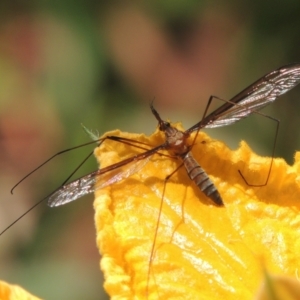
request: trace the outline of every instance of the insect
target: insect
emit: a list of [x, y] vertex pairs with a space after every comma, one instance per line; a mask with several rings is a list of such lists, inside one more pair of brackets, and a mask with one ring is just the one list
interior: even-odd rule
[[[213, 128], [225, 126], [232, 124], [246, 117], [273, 102], [280, 96], [288, 91], [300, 83], [300, 63], [294, 63], [279, 68], [267, 74], [249, 86], [211, 113], [206, 115], [209, 106], [212, 100], [218, 97], [210, 96], [203, 119], [184, 132], [177, 129], [167, 122], [162, 119], [151, 103], [151, 110], [158, 122], [159, 129], [165, 133], [165, 142], [151, 149], [144, 147], [143, 143], [115, 136], [107, 136], [98, 140], [98, 147], [106, 140], [111, 140], [131, 145], [146, 151], [104, 168], [102, 168], [62, 186], [48, 197], [48, 205], [51, 207], [60, 206], [80, 198], [85, 195], [120, 181], [128, 177], [142, 169], [153, 155], [163, 150], [169, 150], [172, 156], [179, 157], [186, 169], [189, 176], [206, 196], [219, 206], [223, 206], [223, 200], [217, 189], [208, 176], [195, 159], [190, 151], [193, 145], [187, 144], [187, 140], [192, 132], [197, 132], [204, 128]], [[33, 208], [41, 202], [40, 201], [1, 232], [0, 235], [6, 231]], [[31, 174], [31, 172], [18, 183]]]
[[[162, 119], [151, 103], [151, 110], [153, 114], [158, 122], [159, 129], [165, 134], [165, 141], [161, 144], [150, 149], [148, 145], [135, 141], [120, 137], [112, 136], [107, 136], [98, 140], [99, 146], [107, 140], [112, 140], [118, 142], [125, 143], [144, 151], [112, 165], [100, 169], [73, 181], [62, 186], [48, 197], [48, 206], [53, 207], [60, 206], [78, 199], [85, 195], [118, 182], [129, 177], [143, 168], [155, 153], [161, 155], [161, 151], [166, 150], [170, 152], [169, 156], [178, 158], [182, 161], [178, 168], [184, 165], [188, 175], [191, 179], [207, 197], [211, 199], [217, 206], [223, 206], [224, 204], [222, 197], [213, 183], [205, 172], [194, 158], [191, 152], [194, 143], [189, 144], [187, 141], [193, 132], [196, 132], [195, 140], [198, 132], [204, 128], [213, 128], [220, 127], [232, 124], [263, 108], [300, 83], [300, 64], [296, 63], [279, 68], [267, 74], [252, 84], [211, 113], [206, 115], [209, 106], [212, 100], [218, 97], [210, 96], [207, 107], [201, 120], [186, 131], [181, 131]], [[150, 266], [154, 256], [155, 240], [151, 249], [148, 273], [148, 282], [150, 275]], [[0, 235], [2, 234], [28, 212], [26, 212], [12, 224], [1, 232]], [[157, 227], [155, 230], [155, 238], [157, 234], [160, 216], [158, 216]]]

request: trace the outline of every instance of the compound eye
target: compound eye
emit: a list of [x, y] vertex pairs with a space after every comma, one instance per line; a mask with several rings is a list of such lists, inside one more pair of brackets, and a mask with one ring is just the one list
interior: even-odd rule
[[166, 129], [167, 128], [168, 128], [172, 125], [168, 122], [162, 121], [164, 122], [160, 123], [159, 128], [161, 131], [165, 131]]

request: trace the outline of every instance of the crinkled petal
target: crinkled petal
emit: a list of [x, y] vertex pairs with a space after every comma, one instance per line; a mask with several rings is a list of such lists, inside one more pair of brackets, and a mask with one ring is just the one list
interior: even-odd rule
[[[263, 184], [266, 180], [272, 159], [256, 156], [244, 142], [237, 151], [231, 151], [223, 143], [212, 140], [205, 134], [200, 132], [192, 152], [196, 159], [206, 171], [218, 189], [225, 203], [225, 207], [217, 207], [207, 198], [189, 178], [184, 168], [180, 168], [166, 183], [164, 192], [164, 179], [176, 169], [181, 161], [164, 156], [154, 155], [144, 168], [127, 179], [96, 192], [96, 199], [94, 204], [96, 211], [97, 243], [102, 255], [101, 265], [105, 278], [105, 290], [114, 299], [253, 299], [260, 284], [264, 277], [264, 269], [273, 274], [284, 274], [295, 278], [298, 272], [300, 257], [300, 190], [299, 186], [300, 154], [296, 154], [295, 165], [289, 166], [281, 159], [274, 159], [271, 174], [267, 185], [259, 187], [251, 186]], [[103, 168], [142, 151], [123, 144], [110, 141], [103, 144], [95, 153]], [[136, 140], [155, 146], [163, 142], [163, 134], [156, 132], [150, 136], [127, 134], [116, 131], [108, 133]], [[238, 171], [242, 173], [248, 184], [242, 178]]]

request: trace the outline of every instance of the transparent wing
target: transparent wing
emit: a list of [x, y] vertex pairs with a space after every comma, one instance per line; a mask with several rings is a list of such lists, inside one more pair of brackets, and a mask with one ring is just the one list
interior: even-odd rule
[[300, 64], [292, 64], [280, 68], [274, 71], [269, 73], [258, 80], [238, 94], [226, 103], [220, 107], [201, 121], [193, 126], [188, 131], [190, 132], [196, 130], [200, 127], [211, 128], [219, 127], [229, 125], [238, 121], [248, 116], [255, 111], [257, 111], [276, 100], [280, 96], [288, 91], [300, 83]]
[[92, 193], [97, 190], [118, 182], [132, 175], [140, 170], [147, 164], [151, 157], [151, 155], [141, 160], [133, 160], [120, 168], [103, 173], [101, 169], [91, 173], [63, 186], [53, 193], [48, 199], [48, 206], [53, 207], [63, 205], [70, 202], [78, 199], [87, 194]]

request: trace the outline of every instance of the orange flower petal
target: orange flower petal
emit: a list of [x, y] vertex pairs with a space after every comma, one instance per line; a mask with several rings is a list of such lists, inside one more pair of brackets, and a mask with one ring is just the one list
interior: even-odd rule
[[38, 298], [30, 294], [26, 291], [17, 285], [11, 285], [3, 281], [0, 281], [0, 299], [3, 300], [20, 300], [24, 299], [29, 300], [38, 300], [41, 298]]
[[[243, 141], [237, 151], [230, 151], [223, 143], [212, 140], [205, 134], [200, 132], [192, 151], [195, 157], [216, 185], [225, 203], [225, 207], [217, 207], [207, 198], [189, 178], [184, 168], [179, 169], [168, 181], [163, 195], [164, 179], [176, 169], [180, 161], [155, 154], [144, 168], [128, 178], [97, 191], [94, 205], [96, 210], [97, 243], [102, 255], [101, 265], [105, 278], [105, 289], [112, 298], [133, 299], [210, 299], [253, 299], [259, 285], [263, 278], [263, 270], [276, 274], [283, 274], [295, 277], [298, 271], [300, 258], [300, 191], [299, 186], [300, 154], [296, 154], [296, 163], [290, 167], [281, 159], [274, 159], [272, 171], [267, 186], [255, 187], [247, 185], [239, 174], [239, 169], [250, 184], [264, 184], [272, 159], [256, 156]], [[106, 141], [94, 152], [103, 168], [142, 151], [130, 146], [111, 141]], [[164, 142], [163, 134], [157, 131], [149, 137], [143, 135], [122, 133], [117, 130], [106, 134], [121, 136], [154, 146]], [[163, 208], [159, 208], [163, 199]]]

